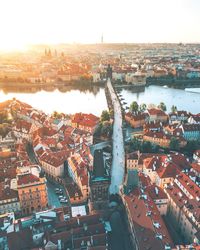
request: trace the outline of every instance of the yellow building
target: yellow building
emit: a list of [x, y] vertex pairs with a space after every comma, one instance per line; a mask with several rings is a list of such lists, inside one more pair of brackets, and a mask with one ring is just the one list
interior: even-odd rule
[[25, 173], [17, 175], [17, 186], [20, 203], [22, 212], [22, 214], [29, 214], [34, 212], [43, 210], [48, 207], [48, 198], [47, 193], [46, 180], [45, 178], [41, 178], [36, 176], [31, 173]]

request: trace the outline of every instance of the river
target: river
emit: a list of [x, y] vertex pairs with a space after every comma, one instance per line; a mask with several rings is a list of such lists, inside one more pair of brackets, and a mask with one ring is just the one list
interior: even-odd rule
[[[101, 114], [102, 110], [107, 109], [107, 104], [105, 95], [103, 87], [95, 86], [91, 86], [93, 87], [76, 88], [67, 87], [63, 88], [37, 89], [27, 89], [29, 88], [21, 89], [0, 89], [0, 102], [10, 99], [14, 97], [22, 101], [27, 103], [36, 108], [42, 110], [48, 114], [54, 111], [62, 112], [70, 114], [80, 112], [92, 113], [98, 116]], [[200, 111], [199, 104], [200, 106], [200, 89], [189, 89], [185, 90], [161, 87], [159, 86], [149, 86], [137, 91], [134, 88], [130, 89], [125, 88], [120, 91], [128, 107], [132, 101], [137, 101], [140, 105], [141, 103], [152, 104], [150, 103], [158, 104], [163, 101], [166, 104], [169, 112], [172, 105], [176, 105], [179, 110], [185, 110], [189, 111], [193, 113], [199, 113]]]
[[200, 89], [186, 89], [186, 90], [170, 88], [157, 86], [150, 86], [142, 89], [141, 92], [137, 89], [137, 93], [133, 88], [131, 89], [122, 89], [120, 93], [124, 99], [124, 100], [127, 104], [128, 105], [125, 105], [129, 107], [132, 101], [137, 101], [139, 105], [140, 104], [143, 103], [150, 104], [154, 104], [158, 105], [161, 101], [165, 103], [167, 107], [167, 111], [170, 112], [171, 110], [171, 106], [173, 105], [177, 106], [178, 110], [185, 110], [189, 111], [193, 113], [200, 113]]
[[65, 91], [61, 91], [58, 89], [52, 89], [51, 91], [47, 91], [39, 89], [38, 91], [28, 91], [24, 92], [12, 91], [6, 92], [0, 89], [0, 102], [10, 99], [15, 98], [21, 101], [29, 104], [35, 108], [42, 110], [48, 114], [52, 113], [54, 111], [62, 112], [68, 114], [72, 114], [78, 112], [92, 113], [100, 117], [102, 110], [107, 109], [107, 103], [103, 86], [102, 88], [94, 86], [96, 87], [88, 89], [83, 90], [73, 89]]

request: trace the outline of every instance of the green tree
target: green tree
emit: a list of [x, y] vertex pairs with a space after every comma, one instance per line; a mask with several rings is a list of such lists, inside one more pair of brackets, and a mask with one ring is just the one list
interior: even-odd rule
[[142, 112], [146, 111], [147, 107], [148, 106], [144, 103], [142, 103], [139, 107], [140, 112]]
[[196, 140], [191, 140], [193, 141], [188, 141], [186, 147], [185, 145], [184, 150], [187, 154], [192, 155], [193, 154], [195, 150], [200, 149], [200, 141]]
[[53, 118], [57, 119], [61, 119], [62, 117], [62, 115], [56, 111], [54, 111], [52, 115], [53, 117]]
[[7, 125], [9, 124], [3, 123], [5, 124], [0, 124], [0, 136], [5, 137], [10, 130], [9, 126]]
[[177, 107], [174, 105], [172, 105], [171, 110], [172, 114], [173, 113], [177, 112]]
[[130, 112], [134, 112], [134, 113], [138, 112], [139, 106], [137, 102], [135, 101], [133, 101], [130, 105]]
[[141, 143], [138, 139], [134, 137], [131, 141], [131, 146], [132, 150], [140, 150], [141, 148]]
[[166, 109], [167, 109], [165, 104], [163, 102], [160, 102], [159, 106], [158, 104], [158, 108], [159, 108], [164, 111], [166, 111]]
[[176, 137], [172, 137], [170, 141], [170, 145], [169, 145], [171, 150], [179, 150], [180, 148], [179, 142], [177, 138]]
[[7, 123], [9, 119], [8, 120], [8, 115], [7, 111], [1, 111], [0, 114], [0, 123], [2, 124], [3, 123]]
[[111, 122], [105, 121], [102, 123], [101, 134], [101, 135], [109, 137], [112, 135], [112, 125], [109, 123]]
[[101, 135], [102, 123], [99, 123], [94, 132], [94, 135], [99, 137]]
[[101, 115], [100, 119], [102, 122], [107, 121], [111, 120], [110, 119], [110, 115], [108, 111], [107, 110], [103, 110]]
[[114, 116], [114, 110], [112, 109], [110, 109], [109, 114], [110, 114], [110, 118], [113, 118]]
[[152, 153], [153, 149], [152, 148], [152, 144], [148, 141], [144, 141], [142, 144], [141, 151], [145, 153]]

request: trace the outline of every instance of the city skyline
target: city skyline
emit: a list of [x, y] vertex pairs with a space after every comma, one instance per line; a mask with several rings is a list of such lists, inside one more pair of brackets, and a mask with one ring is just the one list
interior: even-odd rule
[[97, 0], [93, 1], [89, 0], [84, 1], [76, 0], [71, 2], [62, 0], [58, 1], [53, 0], [51, 1], [29, 1], [21, 0], [17, 1], [9, 0], [0, 2], [0, 7], [2, 11], [0, 18], [1, 35], [0, 50], [4, 50], [23, 49], [25, 45], [32, 44], [38, 44], [79, 43], [100, 43], [102, 34], [105, 43], [177, 43], [181, 42], [186, 43], [198, 43], [200, 40], [200, 31], [198, 31], [198, 24], [200, 20], [198, 13], [200, 9], [200, 3], [196, 0], [174, 0], [165, 1], [153, 0], [149, 1], [145, 0], [139, 1], [135, 0], [113, 1], [106, 2], [105, 0], [101, 1]]

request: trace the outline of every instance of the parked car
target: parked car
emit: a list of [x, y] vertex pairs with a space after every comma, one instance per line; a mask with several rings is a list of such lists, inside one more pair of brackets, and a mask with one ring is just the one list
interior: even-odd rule
[[69, 201], [65, 198], [63, 198], [59, 200], [61, 201], [59, 202], [63, 203], [67, 203]]
[[55, 193], [58, 194], [60, 193], [60, 189], [59, 188], [55, 188]]
[[61, 189], [59, 189], [59, 194], [63, 194], [63, 190]]
[[64, 219], [65, 221], [70, 219], [72, 217], [68, 214], [66, 214], [65, 216], [64, 214]]

